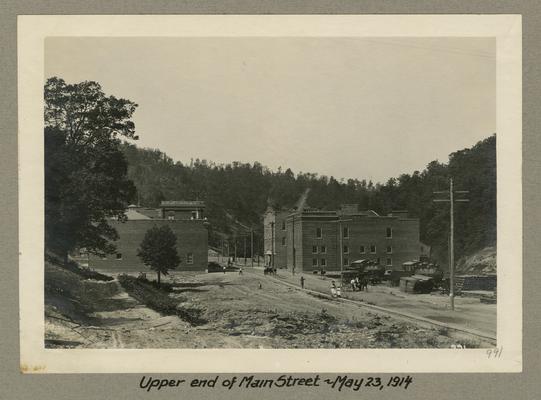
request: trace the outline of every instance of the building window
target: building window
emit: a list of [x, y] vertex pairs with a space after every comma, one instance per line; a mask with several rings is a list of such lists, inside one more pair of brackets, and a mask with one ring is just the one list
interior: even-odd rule
[[392, 238], [392, 228], [388, 227], [387, 226], [386, 233], [386, 238]]
[[374, 245], [370, 245], [370, 252], [373, 254], [377, 253], [376, 252], [376, 246]]
[[346, 254], [350, 253], [349, 252], [349, 246], [345, 245], [343, 247], [343, 252]]
[[343, 227], [343, 238], [347, 238], [345, 239], [349, 238], [349, 227]]
[[282, 222], [282, 223], [281, 227], [284, 232], [286, 229], [286, 223], [284, 219]]
[[322, 238], [322, 228], [318, 227], [317, 229], [316, 227], [316, 237], [318, 238]]
[[365, 246], [363, 245], [361, 245], [359, 249], [360, 253], [363, 254], [365, 253]]
[[387, 246], [387, 254], [392, 254], [392, 246]]
[[321, 265], [320, 263], [321, 267], [325, 267], [326, 265], [326, 259], [324, 258], [323, 257], [320, 261]]
[[286, 244], [286, 237], [282, 237], [282, 246], [285, 246]]
[[187, 253], [186, 256], [186, 263], [189, 264], [193, 264], [193, 253]]
[[392, 258], [387, 258], [386, 261], [386, 265], [388, 266], [392, 266]]
[[343, 264], [344, 266], [348, 266], [349, 264], [349, 258], [344, 258], [343, 260]]
[[315, 254], [317, 253], [318, 249], [318, 247], [314, 245], [313, 247], [312, 245], [312, 253]]
[[318, 260], [317, 258], [313, 258], [312, 261], [312, 265], [314, 266], [318, 266]]
[[326, 253], [326, 246], [324, 245], [323, 244], [320, 248], [320, 252], [324, 254]]
[[122, 260], [122, 253], [116, 253], [116, 260]]

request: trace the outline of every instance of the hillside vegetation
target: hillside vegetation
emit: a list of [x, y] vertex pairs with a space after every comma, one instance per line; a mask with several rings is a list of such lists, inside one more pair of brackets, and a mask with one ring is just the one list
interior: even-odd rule
[[456, 190], [468, 190], [469, 203], [458, 203], [456, 207], [455, 224], [455, 244], [457, 258], [496, 244], [496, 136], [492, 135], [469, 148], [450, 153], [448, 163], [431, 161], [424, 170], [405, 173], [384, 183], [374, 183], [361, 178], [343, 180], [311, 173], [295, 173], [289, 169], [273, 171], [257, 162], [253, 164], [236, 162], [224, 165], [198, 159], [185, 163], [173, 160], [160, 150], [139, 148], [131, 144], [123, 143], [122, 150], [128, 162], [128, 176], [135, 184], [138, 194], [134, 201], [146, 206], [156, 206], [164, 199], [203, 200], [207, 203], [207, 215], [211, 223], [210, 245], [218, 245], [223, 233], [231, 237], [243, 230], [237, 222], [255, 229], [257, 247], [261, 247], [262, 215], [268, 205], [280, 207], [292, 207], [306, 189], [310, 188], [308, 206], [326, 209], [335, 209], [344, 203], [358, 203], [362, 209], [371, 209], [381, 214], [386, 214], [392, 210], [407, 209], [412, 217], [421, 218], [421, 241], [433, 246], [435, 258], [443, 264], [447, 262], [447, 247], [449, 227], [449, 208], [446, 203], [434, 203], [435, 191], [448, 190], [449, 176], [454, 179]]

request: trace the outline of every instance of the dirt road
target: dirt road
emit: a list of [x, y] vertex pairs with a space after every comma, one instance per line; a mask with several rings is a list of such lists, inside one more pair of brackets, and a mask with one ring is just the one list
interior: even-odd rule
[[[495, 304], [482, 304], [478, 298], [466, 297], [455, 297], [455, 311], [450, 310], [449, 297], [445, 295], [429, 294], [411, 294], [402, 292], [396, 287], [388, 287], [384, 285], [369, 286], [368, 291], [343, 291], [343, 297], [390, 309], [454, 326], [461, 327], [482, 333], [487, 336], [496, 337], [496, 322], [497, 308]], [[306, 288], [325, 293], [329, 293], [331, 279], [311, 274], [304, 274]], [[300, 287], [300, 274], [292, 275], [290, 271], [278, 270], [277, 278]]]
[[[358, 306], [320, 298], [266, 277], [255, 271], [245, 271], [242, 276], [237, 273], [215, 274], [174, 273], [168, 280], [173, 286], [172, 296], [178, 298], [180, 307], [201, 309], [204, 323], [195, 327], [175, 316], [165, 316], [140, 304], [124, 292], [117, 282], [99, 283], [85, 280], [85, 295], [94, 291], [96, 295], [90, 299], [79, 296], [78, 301], [85, 310], [67, 310], [68, 306], [61, 296], [50, 296], [46, 303], [46, 342], [49, 347], [119, 348], [390, 348], [447, 348], [458, 342], [444, 330], [424, 327], [391, 317], [377, 314]], [[477, 347], [484, 344], [465, 339], [457, 341], [470, 347]], [[104, 292], [100, 298], [100, 289]]]

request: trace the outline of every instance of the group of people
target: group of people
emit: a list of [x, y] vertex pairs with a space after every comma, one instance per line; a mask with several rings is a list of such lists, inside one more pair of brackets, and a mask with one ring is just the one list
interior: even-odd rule
[[337, 286], [334, 280], [332, 280], [331, 283], [331, 294], [333, 298], [340, 297], [341, 297], [341, 286]]
[[351, 289], [354, 291], [358, 290], [359, 291], [367, 290], [368, 284], [368, 279], [359, 279], [359, 277], [356, 277], [350, 281]]

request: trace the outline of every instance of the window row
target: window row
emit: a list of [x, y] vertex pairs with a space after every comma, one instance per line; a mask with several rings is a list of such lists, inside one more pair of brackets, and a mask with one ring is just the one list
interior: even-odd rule
[[[369, 248], [370, 253], [373, 254], [377, 253], [377, 250], [376, 245], [370, 245]], [[364, 254], [367, 252], [365, 247], [366, 246], [362, 245], [359, 248], [359, 253]], [[386, 252], [387, 254], [391, 254], [393, 253], [393, 249], [392, 246], [387, 246], [386, 248]], [[348, 253], [350, 251], [349, 250], [348, 246], [344, 246], [344, 253]]]
[[[344, 266], [348, 266], [350, 265], [350, 261], [349, 258], [345, 257], [343, 259], [343, 264]], [[386, 266], [392, 266], [392, 258], [387, 258], [386, 261]], [[379, 262], [379, 257], [378, 259], [378, 264]]]
[[313, 258], [312, 261], [312, 266], [315, 267], [321, 266], [322, 267], [326, 267], [326, 259], [324, 258], [319, 259], [315, 258]]
[[[343, 227], [342, 234], [342, 238], [347, 239], [351, 236], [350, 235], [349, 227]], [[321, 238], [323, 237], [323, 231], [321, 227], [317, 227], [316, 230], [316, 238], [320, 239]], [[388, 227], [387, 226], [385, 233], [385, 235], [387, 239], [391, 239], [392, 237], [392, 228]]]
[[[326, 267], [326, 259], [324, 258], [313, 258], [312, 261], [312, 266], [315, 267], [321, 266], [322, 267]], [[386, 258], [386, 266], [390, 267], [391, 266], [393, 265], [392, 258]], [[343, 265], [345, 266], [349, 266], [350, 262], [349, 258], [345, 257], [343, 259]], [[379, 263], [379, 258], [378, 261]]]
[[[312, 248], [312, 252], [313, 254], [322, 253], [326, 253], [326, 246], [322, 245], [322, 246], [313, 245]], [[370, 245], [369, 247], [371, 255], [377, 253], [377, 250], [376, 245]], [[343, 248], [343, 252], [344, 254], [348, 254], [350, 253], [350, 249], [349, 245], [344, 245]], [[359, 246], [359, 253], [364, 254], [366, 253], [366, 249], [364, 245]], [[386, 251], [387, 254], [392, 254], [393, 250], [392, 246], [387, 246]], [[282, 243], [285, 244], [285, 242]]]

